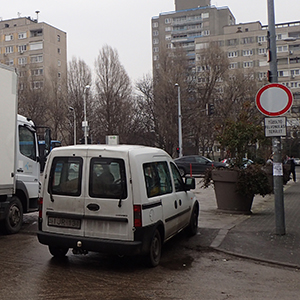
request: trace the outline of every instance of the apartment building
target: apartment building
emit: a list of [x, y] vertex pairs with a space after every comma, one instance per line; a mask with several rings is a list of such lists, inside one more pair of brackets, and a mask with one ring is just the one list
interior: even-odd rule
[[[268, 61], [268, 26], [264, 26], [259, 22], [246, 23], [224, 26], [223, 33], [195, 39], [196, 56], [201, 53], [201, 49], [207, 48], [210, 42], [216, 42], [226, 52], [230, 62], [229, 69], [241, 69], [247, 72], [253, 72], [253, 76], [263, 84], [267, 84], [267, 75], [270, 68]], [[276, 25], [277, 62], [278, 72], [278, 82], [290, 88], [294, 96], [294, 104], [291, 112], [300, 112], [300, 21], [298, 22], [289, 22]], [[200, 67], [196, 67], [196, 71], [199, 70]]]
[[62, 84], [66, 84], [67, 70], [66, 33], [48, 24], [42, 22], [40, 23], [35, 19], [28, 17], [21, 17], [16, 19], [0, 20], [0, 62], [4, 64], [13, 66], [17, 68], [20, 78], [30, 78], [32, 83], [32, 88], [37, 89], [42, 88], [47, 78], [52, 80], [57, 76], [58, 80], [61, 80]]
[[177, 47], [183, 48], [186, 52], [190, 67], [195, 66], [195, 39], [210, 36], [219, 35], [223, 33], [223, 27], [227, 25], [231, 25], [235, 24], [235, 19], [228, 7], [219, 7], [211, 6], [211, 0], [175, 0], [175, 11], [167, 12], [162, 13], [152, 18], [152, 42], [153, 64], [153, 69], [154, 71], [158, 62], [160, 53], [168, 49], [174, 49]]

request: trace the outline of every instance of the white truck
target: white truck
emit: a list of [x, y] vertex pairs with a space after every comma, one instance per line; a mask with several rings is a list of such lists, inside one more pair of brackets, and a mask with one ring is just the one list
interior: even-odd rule
[[0, 112], [0, 171], [0, 230], [9, 234], [16, 233], [20, 230], [23, 219], [23, 213], [35, 212], [38, 208], [38, 198], [40, 171], [40, 162], [42, 159], [38, 151], [38, 144], [36, 131], [34, 123], [29, 119], [17, 114], [17, 89], [18, 85], [17, 75], [14, 69], [0, 63], [0, 103], [1, 107]]

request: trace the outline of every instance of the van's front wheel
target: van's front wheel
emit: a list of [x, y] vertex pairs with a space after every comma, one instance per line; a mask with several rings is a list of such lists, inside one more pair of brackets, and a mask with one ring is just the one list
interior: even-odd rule
[[147, 258], [147, 263], [149, 267], [155, 267], [159, 264], [161, 256], [162, 246], [162, 244], [161, 235], [158, 229], [156, 229], [153, 235], [150, 243], [149, 252]]
[[61, 258], [65, 257], [69, 249], [67, 248], [61, 248], [53, 246], [49, 246], [49, 251], [53, 257], [57, 258]]

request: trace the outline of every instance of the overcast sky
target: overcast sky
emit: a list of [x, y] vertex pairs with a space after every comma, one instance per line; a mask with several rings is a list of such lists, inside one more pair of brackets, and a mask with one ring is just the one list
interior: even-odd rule
[[[93, 69], [95, 60], [101, 48], [106, 44], [116, 49], [120, 55], [120, 60], [128, 74], [133, 81], [140, 79], [146, 74], [151, 73], [152, 60], [151, 51], [151, 18], [161, 13], [175, 10], [174, 0], [50, 0], [12, 0], [1, 6], [0, 18], [5, 19], [17, 18], [19, 12], [22, 17], [29, 16], [36, 18], [35, 10], [40, 10], [39, 22], [45, 22], [68, 33], [67, 34], [68, 61], [74, 56], [82, 59]], [[254, 21], [261, 21], [263, 25], [267, 25], [267, 0], [211, 0], [212, 5], [219, 7], [228, 6], [236, 19], [237, 23], [242, 23]], [[300, 0], [274, 0], [275, 8], [275, 19], [276, 23], [300, 21]]]

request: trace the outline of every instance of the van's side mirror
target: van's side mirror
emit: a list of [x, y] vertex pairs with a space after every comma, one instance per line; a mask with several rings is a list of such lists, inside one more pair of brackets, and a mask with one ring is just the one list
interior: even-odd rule
[[195, 189], [196, 187], [195, 178], [191, 177], [186, 177], [185, 180], [185, 184], [186, 190], [188, 190]]

